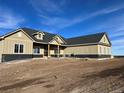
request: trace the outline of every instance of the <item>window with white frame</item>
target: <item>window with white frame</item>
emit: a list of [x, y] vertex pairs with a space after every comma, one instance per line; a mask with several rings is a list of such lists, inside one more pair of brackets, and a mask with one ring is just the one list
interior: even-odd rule
[[106, 47], [104, 47], [104, 54], [106, 54]]
[[43, 35], [41, 33], [37, 35], [37, 39], [43, 40]]
[[109, 47], [108, 50], [108, 55], [110, 52], [109, 51]]
[[100, 47], [100, 54], [102, 54], [102, 47]]
[[34, 54], [40, 54], [40, 48], [38, 47], [36, 48], [34, 48], [33, 51]]
[[15, 44], [14, 49], [14, 53], [23, 53], [24, 51], [24, 45], [22, 44]]

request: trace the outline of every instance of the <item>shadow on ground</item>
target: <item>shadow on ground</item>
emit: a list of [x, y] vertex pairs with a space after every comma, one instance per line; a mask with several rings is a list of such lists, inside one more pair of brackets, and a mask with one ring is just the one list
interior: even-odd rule
[[[49, 81], [43, 81], [44, 78], [38, 77], [39, 78], [35, 78], [23, 81], [19, 82], [13, 84], [0, 87], [0, 89], [1, 91], [11, 89], [17, 88], [21, 88], [26, 87], [31, 85], [42, 84], [47, 82]], [[46, 87], [47, 87], [47, 86], [46, 85]]]
[[83, 74], [82, 78], [95, 78], [93, 77], [105, 78], [111, 76], [120, 76], [120, 79], [124, 79], [124, 66], [121, 67], [112, 69], [105, 70], [98, 73], [97, 73], [90, 75], [84, 76]]

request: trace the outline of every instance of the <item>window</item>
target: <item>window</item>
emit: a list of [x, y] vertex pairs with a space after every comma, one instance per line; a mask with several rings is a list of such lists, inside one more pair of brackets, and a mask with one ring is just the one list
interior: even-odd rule
[[40, 54], [40, 48], [34, 48], [34, 54]]
[[108, 50], [108, 55], [110, 52], [109, 51], [109, 47]]
[[42, 36], [43, 35], [39, 34], [39, 38], [42, 38]]
[[106, 38], [104, 36], [104, 42], [106, 42]]
[[59, 54], [58, 53], [58, 50], [56, 48], [54, 51], [55, 55]]
[[106, 54], [106, 47], [104, 47], [104, 54]]
[[42, 34], [38, 34], [37, 37], [37, 39], [41, 39], [42, 40], [43, 39], [43, 35]]
[[60, 49], [59, 51], [56, 47], [56, 49], [54, 49], [55, 56], [56, 55], [60, 53]]
[[21, 43], [20, 48], [20, 53], [23, 53], [23, 45]]
[[14, 51], [14, 53], [23, 53], [24, 45], [20, 44], [15, 44]]
[[18, 43], [17, 45], [16, 43], [15, 46], [14, 53], [18, 53], [19, 47]]
[[102, 54], [102, 47], [100, 47], [100, 54]]

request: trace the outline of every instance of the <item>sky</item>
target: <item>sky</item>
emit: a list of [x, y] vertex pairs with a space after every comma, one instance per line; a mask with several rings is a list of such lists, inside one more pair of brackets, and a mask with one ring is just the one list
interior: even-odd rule
[[115, 55], [124, 55], [124, 0], [0, 0], [0, 35], [3, 35], [18, 28], [25, 27], [36, 29], [52, 33], [59, 34], [66, 38], [74, 37], [84, 35], [102, 32], [106, 32], [108, 35], [112, 43], [112, 54]]

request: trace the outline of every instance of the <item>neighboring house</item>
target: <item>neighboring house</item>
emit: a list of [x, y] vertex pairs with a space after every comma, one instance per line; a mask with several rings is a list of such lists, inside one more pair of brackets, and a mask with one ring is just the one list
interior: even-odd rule
[[40, 31], [27, 28], [20, 28], [13, 32], [12, 32], [0, 37], [0, 58], [1, 62], [15, 60], [27, 58], [48, 57], [80, 57], [80, 58], [84, 57], [95, 58], [102, 58], [111, 57], [111, 43], [106, 33], [100, 33], [89, 35], [77, 37], [67, 39], [59, 35]]

